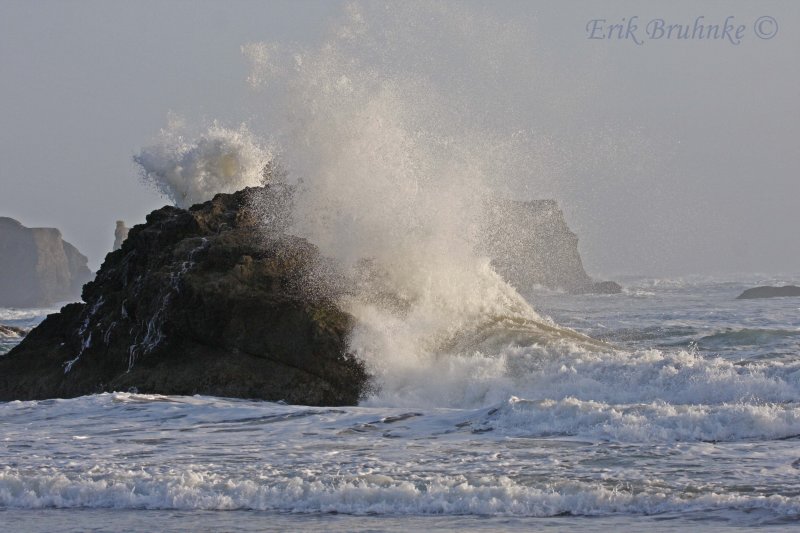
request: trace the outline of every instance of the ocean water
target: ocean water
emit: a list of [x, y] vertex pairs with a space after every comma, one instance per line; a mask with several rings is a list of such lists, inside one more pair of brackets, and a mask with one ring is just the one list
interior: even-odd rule
[[[224, 398], [159, 396], [121, 392], [79, 398], [0, 403], [0, 521], [6, 530], [198, 530], [268, 530], [397, 531], [413, 529], [504, 530], [664, 530], [689, 528], [710, 531], [746, 526], [780, 530], [800, 523], [800, 299], [735, 300], [742, 289], [770, 279], [752, 277], [735, 279], [625, 280], [624, 294], [575, 296], [545, 291], [524, 294], [547, 323], [559, 324], [609, 344], [601, 349], [577, 339], [530, 343], [530, 337], [493, 332], [490, 351], [485, 340], [445, 357], [414, 361], [424, 368], [395, 379], [381, 375], [382, 390], [358, 407], [323, 408]], [[32, 326], [47, 311], [0, 310], [0, 323]]]

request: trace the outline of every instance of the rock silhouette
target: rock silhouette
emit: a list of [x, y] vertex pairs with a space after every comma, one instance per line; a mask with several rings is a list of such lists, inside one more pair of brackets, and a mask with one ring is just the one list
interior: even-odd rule
[[800, 287], [792, 285], [787, 285], [778, 287], [774, 286], [761, 286], [748, 289], [742, 292], [736, 299], [753, 299], [764, 298], [783, 297], [800, 296]]

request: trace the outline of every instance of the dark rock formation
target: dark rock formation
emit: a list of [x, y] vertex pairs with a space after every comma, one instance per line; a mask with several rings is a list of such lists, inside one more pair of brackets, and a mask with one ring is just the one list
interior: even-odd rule
[[115, 251], [121, 248], [122, 244], [128, 236], [129, 230], [126, 226], [123, 220], [116, 221], [115, 234], [114, 232], [115, 238], [113, 249]]
[[50, 305], [54, 303], [79, 299], [82, 285], [91, 278], [91, 272], [87, 266], [88, 259], [69, 243], [64, 241], [59, 230], [52, 228], [27, 228], [17, 221], [6, 217], [0, 217], [0, 307], [37, 307]]
[[766, 298], [781, 297], [800, 296], [800, 287], [791, 285], [777, 287], [773, 286], [761, 286], [745, 290], [744, 292], [737, 297], [737, 299], [751, 299]]
[[613, 294], [621, 292], [621, 287], [613, 281], [596, 282], [585, 271], [578, 250], [578, 238], [568, 227], [556, 202], [552, 200], [543, 200], [524, 202], [501, 199], [495, 199], [487, 203], [486, 216], [482, 238], [485, 253], [490, 257], [497, 272], [518, 289], [525, 291], [538, 286], [562, 290], [572, 293], [592, 293]]
[[195, 394], [253, 398], [311, 405], [356, 404], [368, 379], [362, 364], [346, 353], [346, 340], [353, 318], [335, 306], [324, 292], [306, 290], [314, 265], [321, 260], [315, 247], [305, 240], [282, 233], [278, 216], [266, 223], [251, 206], [280, 205], [286, 194], [283, 188], [274, 186], [218, 195], [213, 200], [186, 210], [167, 206], [149, 214], [146, 223], [132, 228], [121, 249], [108, 254], [94, 281], [83, 287], [83, 303], [70, 304], [48, 317], [0, 361], [0, 400], [70, 397], [96, 392], [135, 389], [142, 393]]

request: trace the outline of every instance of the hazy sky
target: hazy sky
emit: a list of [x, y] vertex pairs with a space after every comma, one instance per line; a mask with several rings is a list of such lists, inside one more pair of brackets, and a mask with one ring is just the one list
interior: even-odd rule
[[[431, 40], [429, 54], [466, 76], [449, 76], [454, 91], [473, 91], [474, 115], [493, 127], [536, 131], [550, 139], [548, 155], [533, 154], [530, 175], [509, 180], [506, 193], [524, 197], [549, 196], [560, 201], [577, 235], [589, 273], [664, 275], [735, 272], [800, 273], [800, 13], [800, 1], [778, 2], [511, 2], [454, 4], [454, 9], [473, 10], [478, 34], [484, 22], [515, 36], [493, 48], [496, 58], [476, 47]], [[311, 46], [322, 39], [333, 17], [341, 16], [342, 4], [331, 2], [118, 2], [0, 1], [0, 215], [11, 216], [30, 226], [55, 226], [97, 266], [113, 243], [114, 221], [142, 222], [146, 213], [166, 202], [140, 182], [131, 157], [165, 126], [168, 111], [198, 121], [219, 119], [233, 126], [245, 120], [256, 130], [269, 128], [260, 122], [258, 95], [247, 87], [248, 66], [239, 46], [252, 41], [279, 41]], [[726, 40], [649, 40], [645, 25], [652, 19], [691, 25], [699, 15], [706, 24], [723, 24], [727, 16], [746, 27], [737, 46]], [[638, 45], [630, 39], [588, 39], [587, 26], [594, 18], [615, 22], [639, 16]], [[769, 40], [756, 37], [756, 20], [769, 15], [778, 23], [778, 33]], [[424, 40], [415, 44], [410, 64], [426, 55]], [[472, 64], [495, 65], [491, 72], [469, 72]], [[771, 31], [770, 20], [759, 27]]]

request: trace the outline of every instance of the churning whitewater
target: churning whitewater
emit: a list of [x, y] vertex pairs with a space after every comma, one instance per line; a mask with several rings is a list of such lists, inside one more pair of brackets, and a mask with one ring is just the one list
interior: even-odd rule
[[[489, 355], [474, 351], [416, 360], [417, 368], [383, 381], [381, 391], [357, 408], [317, 408], [208, 397], [172, 397], [117, 393], [71, 399], [0, 404], [4, 428], [0, 477], [0, 505], [9, 509], [48, 508], [96, 508], [186, 510], [224, 510], [365, 515], [464, 515], [528, 517], [568, 515], [687, 517], [707, 523], [780, 524], [800, 516], [797, 439], [800, 435], [800, 359], [800, 331], [780, 329], [798, 310], [789, 300], [745, 302], [731, 298], [748, 282], [711, 280], [673, 284], [638, 279], [624, 295], [572, 297], [544, 292], [534, 295], [546, 311], [574, 328], [582, 325], [616, 346], [601, 351], [568, 341], [523, 346], [520, 337]], [[31, 317], [4, 315], [13, 324], [30, 324]], [[707, 349], [702, 344], [723, 335], [730, 340]], [[773, 339], [768, 343], [754, 341], [754, 328]]]
[[[389, 29], [370, 25], [369, 14], [354, 7], [320, 47], [299, 50], [276, 43], [248, 43], [241, 50], [252, 63], [250, 84], [263, 98], [265, 123], [226, 127], [220, 122], [198, 131], [174, 118], [154, 142], [134, 156], [143, 180], [179, 207], [206, 200], [215, 194], [278, 179], [292, 186], [291, 232], [312, 242], [333, 262], [317, 273], [319, 291], [339, 282], [340, 305], [357, 319], [348, 345], [374, 377], [371, 392], [358, 407], [329, 409], [209, 397], [165, 397], [123, 392], [72, 399], [0, 403], [3, 432], [0, 448], [0, 508], [88, 508], [251, 511], [399, 515], [555, 516], [702, 513], [704, 519], [748, 523], [775, 523], [800, 517], [800, 403], [800, 331], [796, 305], [783, 301], [744, 302], [732, 300], [750, 280], [709, 280], [668, 283], [632, 279], [622, 296], [566, 296], [543, 291], [523, 295], [501, 278], [478, 250], [486, 200], [504, 194], [495, 185], [505, 177], [531, 176], [531, 152], [547, 144], [540, 138], [478, 127], [467, 101], [449, 93], [430, 75], [436, 64], [405, 71], [391, 54], [415, 48]], [[440, 31], [460, 43], [476, 41], [486, 49], [511, 45], [495, 36], [466, 32], [470, 21], [443, 12]], [[27, 325], [42, 318], [0, 310], [4, 323]], [[396, 23], [421, 15], [398, 6], [389, 13]], [[263, 206], [261, 217], [274, 216], [273, 206]]]

